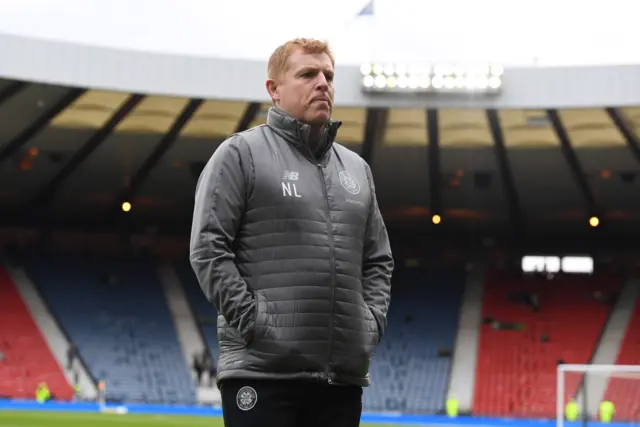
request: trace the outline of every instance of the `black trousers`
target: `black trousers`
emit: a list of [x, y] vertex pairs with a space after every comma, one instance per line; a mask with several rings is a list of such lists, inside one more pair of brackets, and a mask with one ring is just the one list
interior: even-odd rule
[[230, 379], [220, 382], [224, 423], [225, 427], [359, 427], [362, 408], [362, 388], [357, 386], [341, 386], [310, 382], [296, 381], [248, 380]]

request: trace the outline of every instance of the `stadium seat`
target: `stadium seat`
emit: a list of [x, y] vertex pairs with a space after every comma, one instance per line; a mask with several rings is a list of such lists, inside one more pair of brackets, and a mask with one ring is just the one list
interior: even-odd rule
[[[614, 420], [636, 423], [640, 420], [640, 374], [621, 373], [619, 377], [610, 379], [605, 395], [604, 400], [610, 400], [615, 406], [615, 411]], [[631, 365], [640, 366], [640, 298], [636, 303], [635, 309], [626, 331], [625, 337], [621, 345], [616, 362], [617, 365]]]
[[6, 270], [0, 266], [0, 351], [4, 356], [0, 362], [0, 397], [34, 399], [37, 386], [41, 383], [46, 383], [56, 400], [70, 400], [73, 396], [73, 390], [66, 378], [61, 367], [52, 354], [44, 338]]
[[428, 272], [416, 269], [404, 271], [398, 270], [394, 275], [393, 296], [388, 319], [388, 329], [373, 359], [370, 371], [372, 383], [364, 392], [364, 409], [370, 411], [401, 411], [405, 413], [435, 413], [443, 410], [451, 365], [451, 355], [446, 353], [454, 348], [462, 294], [464, 287], [464, 274]]
[[[556, 417], [556, 372], [558, 360], [562, 360], [566, 363], [589, 363], [612, 307], [594, 299], [594, 291], [618, 291], [621, 283], [617, 278], [595, 276], [590, 278], [558, 276], [551, 281], [544, 278], [523, 278], [506, 274], [489, 273], [486, 279], [483, 317], [503, 322], [523, 324], [524, 330], [506, 330], [494, 329], [489, 323], [481, 326], [473, 410], [474, 415], [552, 418]], [[540, 308], [539, 313], [534, 313], [531, 306], [510, 300], [509, 295], [517, 292], [534, 292], [539, 296]], [[567, 377], [565, 400], [576, 393], [581, 376]], [[542, 335], [548, 335], [548, 342], [542, 342]]]
[[195, 404], [195, 389], [177, 335], [172, 318], [153, 263], [146, 260], [64, 255], [66, 256], [34, 256], [29, 262], [28, 271], [73, 341], [95, 378], [105, 381], [108, 400]]

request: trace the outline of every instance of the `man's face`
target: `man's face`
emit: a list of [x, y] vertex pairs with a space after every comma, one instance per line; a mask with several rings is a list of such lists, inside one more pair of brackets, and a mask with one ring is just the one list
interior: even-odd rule
[[308, 54], [296, 49], [289, 57], [287, 70], [280, 75], [269, 87], [269, 91], [277, 106], [295, 118], [312, 126], [321, 126], [330, 121], [334, 96], [333, 80], [334, 72], [330, 57], [326, 54]]

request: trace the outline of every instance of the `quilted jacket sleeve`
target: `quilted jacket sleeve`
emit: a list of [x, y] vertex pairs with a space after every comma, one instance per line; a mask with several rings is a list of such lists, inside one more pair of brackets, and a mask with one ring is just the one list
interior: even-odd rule
[[221, 144], [211, 157], [200, 176], [196, 189], [190, 244], [190, 262], [204, 293], [230, 326], [235, 327], [248, 344], [254, 329], [256, 304], [252, 293], [238, 271], [232, 246], [245, 210], [251, 171], [250, 156], [246, 147], [240, 137], [234, 136]]
[[391, 285], [391, 280], [394, 264], [387, 230], [378, 206], [373, 178], [369, 167], [365, 162], [367, 176], [371, 195], [371, 201], [364, 244], [363, 261], [363, 290], [365, 302], [376, 319], [380, 338], [384, 335], [387, 324], [387, 315], [390, 301]]

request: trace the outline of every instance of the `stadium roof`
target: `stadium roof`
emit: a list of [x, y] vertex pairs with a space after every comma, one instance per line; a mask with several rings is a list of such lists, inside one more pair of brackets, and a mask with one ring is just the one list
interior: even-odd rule
[[[154, 95], [196, 97], [253, 102], [270, 102], [264, 87], [266, 75], [266, 60], [249, 60], [130, 49], [90, 45], [80, 42], [67, 42], [49, 38], [27, 37], [0, 33], [0, 77], [25, 81]], [[441, 96], [395, 96], [388, 94], [372, 96], [361, 90], [362, 76], [360, 66], [336, 64], [336, 104], [343, 107], [446, 108], [517, 108], [534, 109], [557, 108], [595, 108], [603, 106], [632, 107], [640, 105], [640, 64], [618, 65], [543, 67], [536, 66], [506, 67], [502, 80], [502, 90], [499, 96], [471, 96], [462, 100], [457, 97]]]
[[[391, 227], [402, 225], [433, 227], [464, 232], [486, 232], [497, 230], [589, 231], [588, 217], [596, 214], [609, 229], [623, 233], [640, 228], [639, 167], [640, 108], [616, 108], [527, 110], [340, 108], [334, 109], [334, 118], [344, 121], [338, 141], [361, 154], [373, 167], [380, 204]], [[150, 225], [189, 224], [194, 188], [199, 172], [219, 143], [232, 133], [264, 122], [267, 104], [139, 95], [0, 80], [0, 210], [2, 219], [101, 224], [114, 220]], [[123, 200], [131, 201], [134, 209], [126, 215], [120, 209]], [[431, 224], [432, 213], [442, 214], [443, 222], [437, 226]]]

